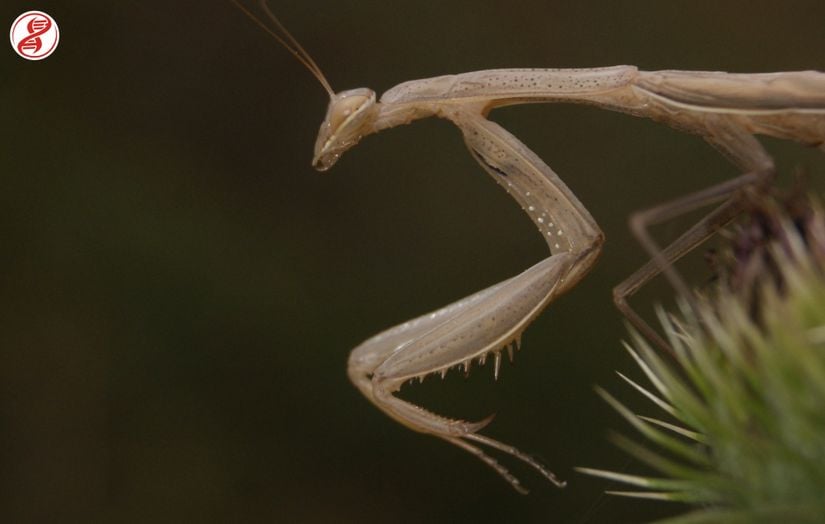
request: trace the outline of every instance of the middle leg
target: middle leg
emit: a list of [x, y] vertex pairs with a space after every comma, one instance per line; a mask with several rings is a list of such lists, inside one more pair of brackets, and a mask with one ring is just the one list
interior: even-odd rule
[[[634, 213], [629, 221], [631, 231], [651, 258], [648, 262], [614, 288], [613, 299], [616, 306], [634, 328], [649, 340], [667, 352], [672, 352], [670, 345], [628, 304], [628, 299], [653, 278], [663, 273], [677, 293], [684, 298], [693, 306], [692, 296], [684, 280], [673, 266], [675, 262], [694, 249], [739, 215], [744, 207], [740, 191], [746, 188], [763, 186], [772, 177], [771, 169], [744, 174], [736, 178], [640, 212]], [[649, 233], [650, 227], [719, 201], [723, 202], [665, 248], [661, 249]]]

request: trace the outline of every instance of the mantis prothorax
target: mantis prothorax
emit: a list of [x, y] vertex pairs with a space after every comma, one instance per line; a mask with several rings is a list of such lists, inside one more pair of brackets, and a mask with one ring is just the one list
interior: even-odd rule
[[[261, 1], [280, 35], [263, 24], [234, 0], [235, 4], [295, 55], [319, 80], [331, 97], [315, 146], [312, 165], [322, 172], [332, 167], [346, 151], [367, 135], [432, 115], [450, 120], [458, 127], [472, 156], [526, 211], [549, 246], [550, 256], [518, 275], [433, 312], [421, 316], [373, 336], [351, 351], [347, 374], [364, 396], [390, 417], [413, 430], [441, 438], [469, 452], [493, 468], [519, 492], [527, 492], [517, 478], [480, 447], [493, 448], [530, 465], [557, 486], [565, 485], [540, 463], [514, 447], [479, 434], [492, 417], [476, 422], [445, 418], [394, 396], [404, 382], [434, 374], [444, 375], [451, 367], [469, 369], [474, 360], [482, 364], [491, 357], [497, 379], [503, 351], [511, 355], [527, 325], [553, 300], [576, 285], [594, 265], [605, 237], [589, 212], [549, 166], [509, 132], [485, 117], [492, 109], [515, 104], [546, 102], [581, 103], [652, 119], [701, 136], [731, 160], [746, 175], [666, 206], [651, 209], [631, 220], [632, 228], [654, 259], [614, 289], [614, 301], [634, 325], [653, 338], [659, 337], [627, 306], [627, 297], [662, 270], [684, 292], [684, 284], [668, 266], [739, 213], [735, 192], [740, 188], [767, 178], [773, 171], [773, 161], [753, 135], [765, 134], [825, 149], [825, 73], [810, 71], [751, 74], [679, 71], [642, 71], [627, 65], [586, 69], [496, 69], [410, 81], [392, 87], [377, 100], [375, 92], [364, 87], [335, 93], [313, 60]], [[660, 251], [645, 232], [647, 224], [713, 201], [724, 202], [669, 247]]]

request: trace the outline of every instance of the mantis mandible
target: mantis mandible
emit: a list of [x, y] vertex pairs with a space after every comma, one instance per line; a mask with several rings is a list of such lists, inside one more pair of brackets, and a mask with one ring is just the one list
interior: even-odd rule
[[[330, 169], [344, 153], [368, 135], [432, 115], [452, 121], [461, 132], [472, 157], [524, 208], [548, 245], [550, 256], [518, 275], [444, 307], [377, 334], [351, 351], [347, 375], [364, 396], [384, 413], [410, 429], [441, 438], [473, 454], [495, 470], [519, 492], [527, 492], [518, 479], [481, 447], [491, 448], [526, 463], [559, 487], [565, 485], [538, 461], [514, 447], [479, 433], [493, 417], [474, 422], [442, 417], [393, 395], [405, 382], [461, 367], [468, 373], [473, 360], [482, 365], [491, 357], [497, 379], [504, 350], [511, 357], [523, 331], [549, 303], [576, 285], [593, 266], [600, 253], [605, 236], [589, 212], [552, 169], [517, 138], [486, 117], [491, 110], [509, 105], [546, 102], [588, 104], [658, 121], [704, 138], [732, 161], [746, 175], [636, 216], [631, 226], [653, 259], [614, 289], [614, 301], [631, 322], [652, 338], [658, 337], [627, 305], [627, 297], [663, 270], [680, 291], [685, 286], [668, 266], [738, 214], [736, 194], [739, 188], [765, 180], [773, 173], [773, 161], [754, 135], [761, 134], [796, 141], [825, 150], [825, 73], [814, 71], [750, 74], [680, 71], [641, 71], [630, 65], [584, 69], [497, 69], [409, 81], [391, 88], [379, 98], [367, 87], [335, 93], [315, 62], [261, 1], [280, 35], [265, 25], [235, 0], [231, 1], [274, 37], [314, 74], [331, 98], [316, 141], [312, 165], [321, 172]], [[646, 233], [647, 224], [717, 200], [723, 203], [664, 250], [659, 250]]]

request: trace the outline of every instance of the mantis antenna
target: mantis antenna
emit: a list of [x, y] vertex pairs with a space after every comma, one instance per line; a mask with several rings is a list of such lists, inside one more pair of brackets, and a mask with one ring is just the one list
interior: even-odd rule
[[310, 55], [284, 26], [269, 8], [265, 0], [260, 0], [260, 6], [267, 16], [273, 23], [278, 32], [272, 29], [265, 24], [245, 7], [237, 0], [229, 0], [250, 19], [280, 43], [284, 47], [303, 65], [314, 75], [331, 98], [334, 97], [335, 93], [320, 68]]

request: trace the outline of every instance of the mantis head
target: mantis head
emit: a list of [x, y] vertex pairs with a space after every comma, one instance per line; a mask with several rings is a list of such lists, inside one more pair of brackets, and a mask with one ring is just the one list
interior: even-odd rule
[[377, 109], [375, 92], [367, 88], [360, 88], [340, 92], [331, 97], [326, 116], [320, 127], [314, 150], [313, 167], [319, 171], [325, 171], [334, 165], [343, 153], [356, 144], [364, 136], [372, 132]]
[[320, 68], [308, 53], [270, 10], [265, 0], [260, 0], [260, 6], [275, 28], [270, 28], [260, 20], [237, 0], [230, 0], [242, 12], [288, 50], [291, 54], [313, 74], [330, 97], [327, 113], [319, 131], [314, 150], [313, 167], [322, 172], [332, 167], [344, 152], [358, 142], [363, 136], [372, 132], [378, 109], [375, 92], [366, 88], [359, 88], [335, 93]]

